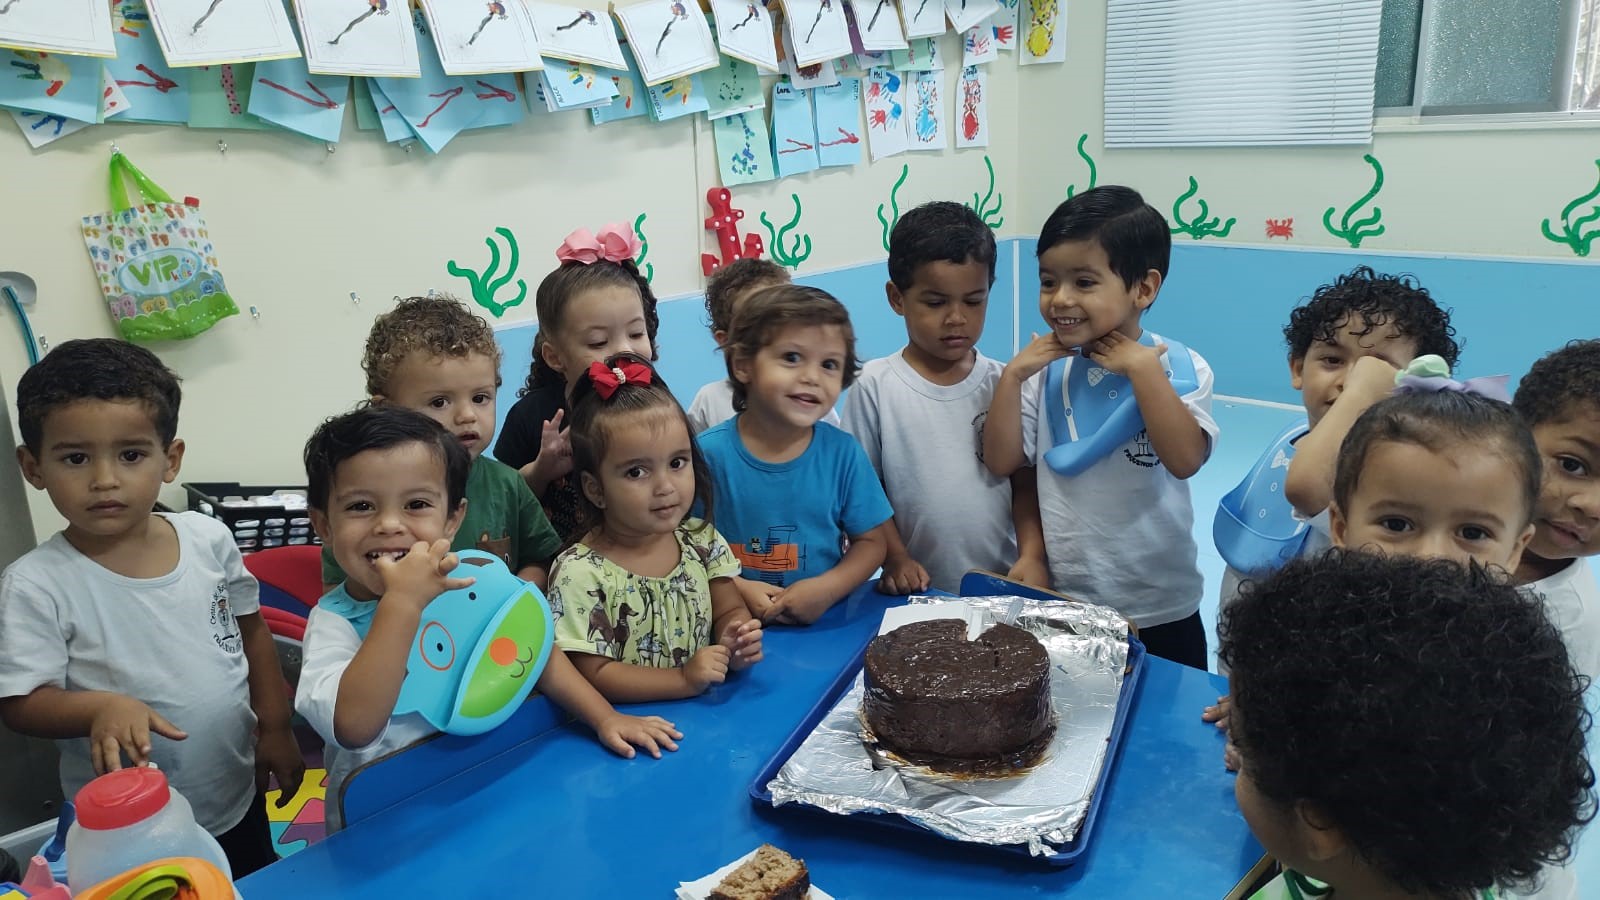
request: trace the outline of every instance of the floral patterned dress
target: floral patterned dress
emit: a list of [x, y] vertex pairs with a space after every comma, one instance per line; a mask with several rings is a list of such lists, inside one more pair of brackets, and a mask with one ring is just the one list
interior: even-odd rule
[[682, 667], [697, 651], [711, 643], [712, 607], [709, 587], [711, 579], [737, 576], [742, 567], [722, 537], [702, 520], [690, 518], [674, 532], [681, 551], [679, 564], [665, 577], [646, 577], [627, 571], [580, 541], [556, 557], [546, 595], [556, 619], [555, 645], [564, 651], [600, 655], [630, 664], [660, 668]]

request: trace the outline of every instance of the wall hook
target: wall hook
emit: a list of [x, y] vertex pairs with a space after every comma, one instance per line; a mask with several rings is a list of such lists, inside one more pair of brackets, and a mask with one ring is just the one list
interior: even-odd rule
[[111, 142], [109, 146], [110, 146], [110, 151], [112, 155], [116, 155], [121, 153], [121, 152], [118, 146], [115, 142]]
[[225, 140], [219, 140], [217, 142], [217, 147], [220, 154], [225, 155], [228, 149], [228, 145]]
[[258, 307], [253, 305], [249, 307], [249, 312], [254, 320], [259, 321], [261, 317]]
[[351, 291], [349, 295], [352, 303], [359, 306], [361, 301], [356, 291]]
[[331, 154], [335, 153], [337, 148], [336, 144], [329, 142], [326, 146], [327, 152]]
[[42, 334], [38, 334], [36, 337], [40, 355], [42, 356], [49, 352], [49, 343], [46, 337]]

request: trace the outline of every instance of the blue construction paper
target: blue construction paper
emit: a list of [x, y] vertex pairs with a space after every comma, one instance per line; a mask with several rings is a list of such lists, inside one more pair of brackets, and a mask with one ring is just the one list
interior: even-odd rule
[[167, 66], [154, 32], [149, 26], [143, 0], [121, 0], [116, 9], [124, 25], [114, 34], [117, 58], [104, 60], [104, 64], [128, 101], [128, 110], [117, 117], [117, 122], [147, 122], [163, 124], [187, 124], [190, 117], [189, 87], [191, 74], [189, 69], [174, 69]]
[[744, 60], [725, 55], [717, 68], [704, 73], [704, 82], [707, 88], [708, 118], [715, 119], [739, 113], [762, 109], [765, 105], [759, 70]]
[[0, 105], [23, 111], [36, 111], [91, 123], [99, 121], [103, 60], [98, 58], [21, 50], [0, 50]]
[[625, 71], [606, 69], [599, 70], [601, 75], [610, 78], [618, 94], [609, 105], [591, 109], [591, 117], [595, 125], [649, 115], [647, 89], [632, 59], [631, 52], [624, 52], [630, 67]]
[[374, 79], [360, 79], [367, 82], [378, 118], [387, 142], [393, 143], [417, 139], [417, 135]]
[[556, 110], [579, 108], [590, 108], [618, 96], [618, 89], [609, 76], [602, 74], [611, 70], [600, 70], [587, 64], [552, 59], [546, 61], [546, 68], [539, 74], [546, 98], [554, 104]]
[[776, 178], [764, 116], [759, 111], [726, 117], [712, 121], [713, 134], [722, 184], [727, 187], [770, 180]]
[[374, 100], [371, 92], [369, 78], [354, 78], [353, 85], [351, 103], [355, 110], [358, 129], [365, 131], [378, 130], [382, 127]]
[[816, 149], [816, 132], [811, 102], [806, 91], [796, 88], [784, 78], [774, 84], [772, 107], [773, 111], [773, 141], [774, 155], [779, 176], [783, 177], [812, 171], [820, 166]]
[[485, 109], [469, 94], [470, 78], [445, 75], [432, 39], [428, 35], [420, 9], [413, 16], [418, 35], [418, 54], [421, 78], [376, 78], [373, 85], [381, 89], [425, 146], [431, 151], [437, 153], [462, 131], [474, 125]]
[[861, 162], [861, 145], [862, 135], [860, 119], [861, 97], [861, 79], [843, 79], [840, 84], [812, 90], [816, 126], [818, 159], [821, 166], [852, 166]]
[[648, 97], [651, 115], [655, 121], [662, 122], [699, 112], [706, 112], [709, 107], [699, 74], [693, 74], [656, 85], [648, 88]]
[[336, 142], [340, 139], [349, 89], [350, 76], [311, 75], [303, 58], [257, 62], [247, 112], [260, 119], [322, 141]]
[[190, 128], [211, 129], [265, 130], [271, 127], [246, 113], [249, 102], [254, 69], [254, 63], [238, 64], [191, 68], [188, 123]]
[[515, 73], [501, 73], [484, 75], [462, 76], [469, 84], [473, 101], [481, 108], [481, 115], [470, 127], [475, 129], [516, 124], [525, 118], [525, 105]]

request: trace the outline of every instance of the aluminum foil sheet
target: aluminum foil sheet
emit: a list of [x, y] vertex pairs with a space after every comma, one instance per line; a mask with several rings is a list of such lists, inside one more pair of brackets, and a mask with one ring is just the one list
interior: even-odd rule
[[[864, 686], [860, 675], [768, 785], [774, 804], [801, 803], [842, 814], [866, 811], [896, 814], [946, 837], [969, 842], [999, 845], [1025, 844], [1034, 856], [1051, 856], [1076, 833], [1087, 813], [1109, 741], [1128, 656], [1126, 621], [1112, 608], [1009, 597], [965, 598], [970, 620], [983, 626], [1003, 621], [1029, 631], [1042, 642], [1052, 661], [1051, 693], [1056, 722], [1055, 734], [1039, 763], [1025, 772], [999, 777], [952, 776], [898, 763], [875, 752], [866, 742], [860, 712]], [[949, 598], [917, 597], [911, 603], [949, 603]]]

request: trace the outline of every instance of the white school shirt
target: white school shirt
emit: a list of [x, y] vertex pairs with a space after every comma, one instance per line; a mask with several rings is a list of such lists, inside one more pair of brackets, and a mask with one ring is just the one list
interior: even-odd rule
[[417, 712], [391, 717], [386, 726], [372, 742], [360, 747], [342, 747], [334, 736], [334, 713], [341, 679], [362, 642], [350, 620], [319, 606], [313, 608], [308, 616], [303, 645], [304, 657], [294, 707], [325, 741], [324, 762], [327, 771], [325, 825], [329, 833], [343, 829], [341, 788], [350, 774], [366, 763], [412, 744], [439, 732]]
[[[255, 796], [255, 716], [250, 704], [248, 666], [235, 616], [259, 613], [258, 584], [244, 569], [241, 556], [227, 526], [196, 511], [164, 515], [179, 537], [179, 560], [173, 571], [155, 578], [131, 578], [112, 572], [76, 550], [60, 532], [6, 568], [0, 584], [0, 697], [24, 696], [47, 684], [69, 691], [106, 691], [136, 698], [188, 734], [179, 742], [151, 733], [151, 759], [192, 807], [198, 824], [216, 836], [240, 823]], [[94, 775], [88, 737], [58, 740], [61, 788], [69, 802]]]
[[[1193, 534], [1193, 510], [1188, 482], [1172, 476], [1155, 455], [1144, 431], [1076, 476], [1062, 476], [1049, 467], [1043, 456], [1055, 443], [1047, 415], [1040, 410], [1048, 370], [1040, 370], [1023, 385], [1021, 394], [1024, 455], [1037, 469], [1039, 501], [1053, 589], [1079, 599], [1114, 607], [1143, 628], [1182, 620], [1197, 611], [1204, 587]], [[1181, 398], [1207, 437], [1208, 455], [1220, 431], [1210, 412], [1214, 375], [1206, 361], [1190, 349], [1199, 386]], [[1074, 355], [1065, 359], [1066, 366], [1094, 364]]]
[[1600, 677], [1600, 587], [1586, 558], [1577, 558], [1558, 573], [1524, 586], [1524, 590], [1541, 598], [1548, 616], [1561, 632], [1573, 665], [1579, 673], [1593, 681]]
[[[705, 384], [695, 395], [687, 412], [692, 433], [696, 435], [735, 416], [732, 385], [726, 378]], [[838, 427], [840, 423], [839, 413], [831, 407], [820, 421]]]
[[982, 461], [982, 437], [988, 409], [1004, 365], [979, 353], [968, 376], [953, 386], [936, 385], [917, 373], [903, 357], [903, 352], [867, 362], [845, 400], [842, 427], [858, 439], [882, 482], [895, 513], [894, 520], [911, 557], [928, 570], [931, 588], [958, 594], [961, 577], [973, 567], [1005, 573], [1016, 559], [1017, 551], [1011, 515], [1010, 479], [993, 476]]

